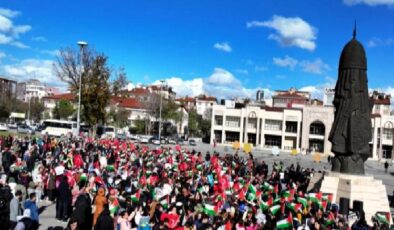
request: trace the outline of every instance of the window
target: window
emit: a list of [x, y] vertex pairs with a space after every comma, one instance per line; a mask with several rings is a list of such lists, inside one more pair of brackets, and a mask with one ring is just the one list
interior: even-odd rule
[[392, 146], [388, 146], [384, 145], [382, 147], [382, 158], [387, 159], [391, 159], [392, 153]]
[[310, 125], [310, 134], [315, 135], [320, 135], [324, 136], [325, 134], [325, 127], [323, 123], [319, 122], [315, 122]]
[[384, 128], [383, 131], [383, 138], [389, 140], [393, 139], [393, 129], [391, 128]]
[[221, 116], [215, 115], [215, 125], [222, 126], [223, 124], [223, 116]]
[[286, 132], [291, 133], [297, 133], [297, 122], [293, 122], [287, 121], [286, 124]]
[[226, 126], [229, 127], [240, 127], [240, 118], [238, 117], [231, 116], [227, 116], [226, 119]]
[[226, 131], [225, 134], [225, 138], [226, 142], [232, 142], [239, 141], [240, 133], [238, 132], [232, 132]]
[[265, 130], [269, 130], [280, 131], [282, 130], [282, 121], [278, 120], [270, 120], [268, 118], [265, 122]]
[[265, 136], [265, 146], [266, 148], [270, 148], [274, 146], [276, 146], [280, 148], [281, 146], [281, 138], [280, 136], [266, 135]]
[[248, 123], [247, 127], [253, 129], [257, 127], [257, 118], [248, 118]]

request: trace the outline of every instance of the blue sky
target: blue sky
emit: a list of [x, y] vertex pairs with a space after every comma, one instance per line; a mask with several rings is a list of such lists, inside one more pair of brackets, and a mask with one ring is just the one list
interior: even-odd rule
[[49, 85], [65, 87], [52, 73], [52, 62], [55, 58], [56, 51], [67, 46], [76, 46], [77, 40], [86, 40], [90, 45], [109, 56], [110, 63], [114, 66], [124, 66], [130, 81], [145, 84], [154, 83], [161, 79], [166, 79], [179, 95], [194, 95], [205, 93], [220, 97], [253, 96], [256, 90], [260, 88], [270, 91], [292, 87], [310, 91], [317, 96], [321, 96], [321, 88], [335, 85], [339, 55], [343, 47], [351, 38], [354, 20], [357, 20], [357, 37], [364, 45], [367, 53], [369, 84], [370, 88], [383, 90], [394, 94], [394, 28], [391, 24], [394, 20], [394, 0], [307, 0], [303, 1], [285, 0], [243, 0], [221, 1], [196, 0], [138, 1], [128, 0], [106, 1], [48, 0], [32, 1], [10, 0], [2, 2], [0, 13], [0, 74], [22, 80], [33, 77], [43, 80]]

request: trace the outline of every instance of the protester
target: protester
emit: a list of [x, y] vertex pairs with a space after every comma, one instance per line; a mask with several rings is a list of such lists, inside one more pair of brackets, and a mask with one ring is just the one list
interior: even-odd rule
[[37, 222], [31, 219], [31, 213], [30, 209], [25, 209], [23, 213], [23, 216], [19, 216], [19, 219], [17, 225], [16, 224], [15, 230], [34, 230], [38, 229], [39, 226]]
[[31, 220], [37, 224], [39, 224], [39, 214], [38, 207], [36, 203], [36, 195], [35, 193], [31, 193], [29, 197], [29, 199], [24, 202], [24, 208], [25, 210], [28, 209], [30, 210]]
[[64, 175], [61, 179], [61, 181], [58, 190], [57, 208], [56, 213], [56, 218], [65, 222], [67, 222], [68, 217], [69, 213], [69, 209], [68, 209], [71, 204], [71, 193], [68, 181], [67, 182], [67, 177]]
[[110, 217], [110, 213], [108, 205], [105, 205], [96, 222], [94, 226], [94, 230], [113, 230], [114, 228], [114, 222], [111, 216]]
[[106, 197], [105, 196], [105, 192], [104, 188], [99, 188], [97, 195], [95, 199], [95, 204], [94, 202], [95, 207], [95, 211], [93, 219], [93, 226], [95, 225], [99, 216], [104, 209], [104, 207], [108, 202]]
[[10, 229], [14, 229], [16, 227], [17, 223], [17, 217], [22, 215], [23, 211], [22, 206], [22, 193], [19, 189], [17, 192], [16, 190], [14, 197], [11, 201], [10, 204]]

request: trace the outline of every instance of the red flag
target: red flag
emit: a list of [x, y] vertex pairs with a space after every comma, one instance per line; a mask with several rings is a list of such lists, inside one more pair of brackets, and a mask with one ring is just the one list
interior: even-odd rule
[[180, 145], [176, 145], [175, 148], [176, 151], [181, 152], [181, 146]]

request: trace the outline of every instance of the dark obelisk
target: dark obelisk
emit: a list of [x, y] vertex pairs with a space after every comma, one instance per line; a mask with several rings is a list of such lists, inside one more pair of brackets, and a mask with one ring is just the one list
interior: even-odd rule
[[335, 89], [335, 95], [333, 103], [335, 108], [334, 122], [330, 134], [329, 139], [332, 143], [332, 152], [336, 155], [332, 161], [332, 171], [336, 172], [361, 175], [364, 174], [364, 163], [369, 156], [370, 152], [369, 142], [372, 140], [371, 127], [371, 115], [372, 104], [369, 98], [368, 90], [367, 69], [367, 61], [365, 51], [361, 43], [356, 40], [356, 26], [353, 32], [353, 39], [347, 43], [343, 49], [340, 57], [338, 73], [338, 78]]

